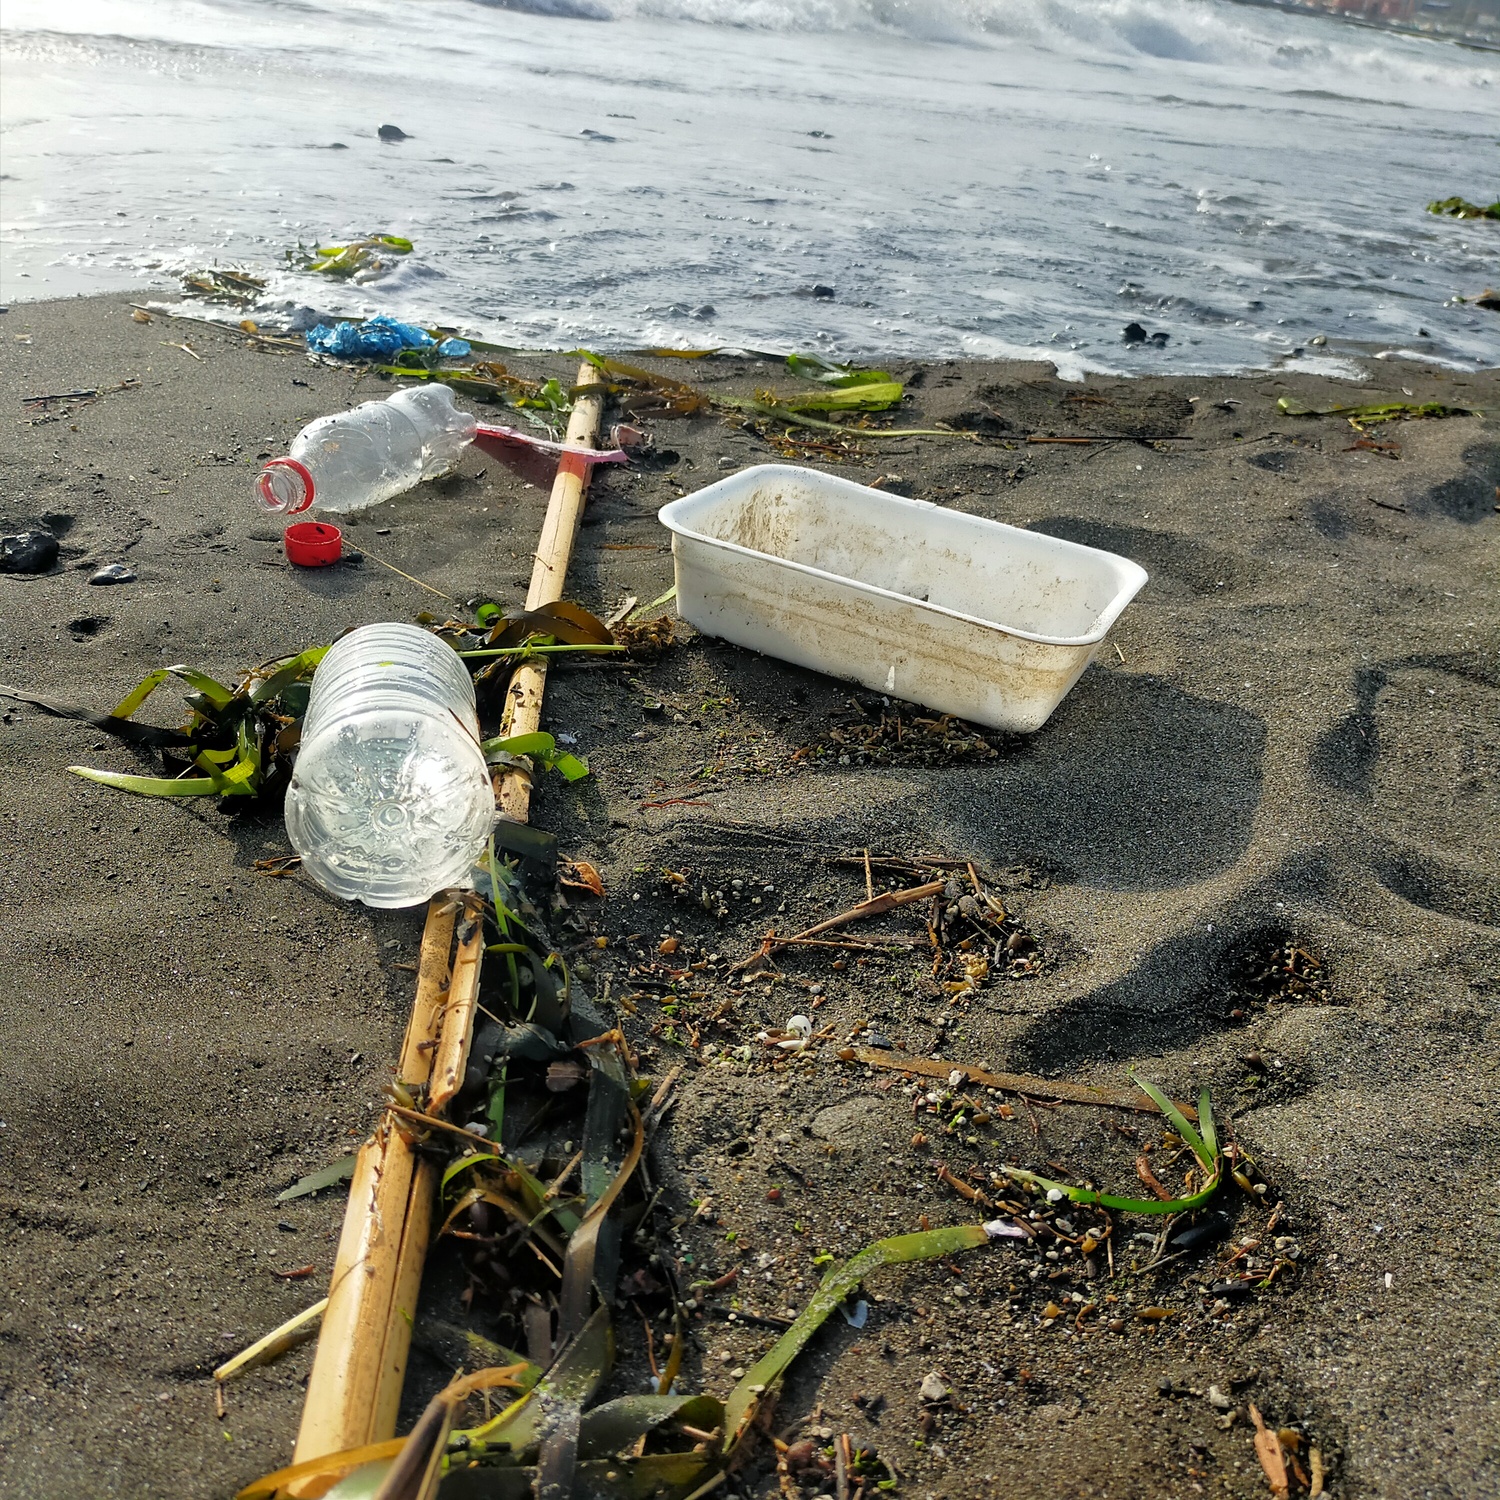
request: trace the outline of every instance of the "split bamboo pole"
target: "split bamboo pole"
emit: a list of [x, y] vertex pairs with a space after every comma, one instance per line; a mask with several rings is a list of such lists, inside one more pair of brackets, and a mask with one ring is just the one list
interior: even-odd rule
[[[375, 1420], [393, 1362], [404, 1372], [405, 1353], [398, 1334], [395, 1348], [387, 1349], [393, 1313], [405, 1295], [414, 1303], [414, 1288], [400, 1275], [402, 1242], [412, 1217], [430, 1219], [430, 1206], [423, 1212], [424, 1197], [430, 1197], [430, 1175], [416, 1157], [409, 1138], [386, 1118], [359, 1151], [294, 1457], [300, 1462], [374, 1441]], [[451, 996], [450, 957], [461, 900], [452, 893], [439, 893], [429, 905], [420, 958], [415, 1000], [396, 1074], [408, 1088], [427, 1084], [446, 1006]]]
[[[436, 1167], [415, 1155], [412, 1139], [389, 1115], [358, 1155], [319, 1342], [309, 1383], [294, 1458], [299, 1463], [394, 1436], [437, 1186]], [[404, 1085], [428, 1087], [427, 1108], [438, 1113], [462, 1083], [475, 1012], [483, 947], [483, 920], [459, 892], [442, 892], [429, 903], [413, 1011], [402, 1048], [398, 1076]], [[554, 480], [525, 605], [529, 610], [561, 600], [591, 468], [586, 461], [564, 453]], [[508, 735], [539, 729], [548, 660], [541, 658], [517, 667], [508, 689], [503, 728]], [[579, 396], [570, 417], [566, 441], [577, 446], [595, 447], [603, 403], [603, 392]], [[532, 777], [512, 768], [503, 774], [498, 798], [502, 814], [522, 823], [528, 820]], [[579, 386], [595, 384], [596, 370], [586, 362], [579, 370]]]

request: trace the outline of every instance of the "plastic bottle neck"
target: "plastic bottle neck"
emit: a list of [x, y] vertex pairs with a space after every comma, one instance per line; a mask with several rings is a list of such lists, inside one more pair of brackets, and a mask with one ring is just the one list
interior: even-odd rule
[[288, 456], [269, 461], [262, 470], [257, 483], [257, 495], [263, 508], [273, 513], [296, 514], [306, 510], [314, 503], [315, 484], [312, 474], [304, 464]]

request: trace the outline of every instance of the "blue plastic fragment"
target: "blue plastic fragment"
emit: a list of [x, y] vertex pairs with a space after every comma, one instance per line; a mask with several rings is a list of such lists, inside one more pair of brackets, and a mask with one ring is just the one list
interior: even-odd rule
[[865, 1327], [868, 1320], [870, 1309], [869, 1302], [861, 1298], [855, 1305], [852, 1312], [848, 1306], [840, 1303], [839, 1310], [848, 1324], [855, 1329], [861, 1329]]
[[420, 327], [380, 315], [358, 323], [343, 320], [333, 327], [320, 323], [305, 334], [308, 348], [315, 352], [346, 359], [372, 359], [392, 356], [406, 349], [430, 349], [436, 344], [436, 352], [443, 357], [457, 358], [467, 356], [471, 351], [471, 345], [463, 339], [448, 338], [438, 343]]

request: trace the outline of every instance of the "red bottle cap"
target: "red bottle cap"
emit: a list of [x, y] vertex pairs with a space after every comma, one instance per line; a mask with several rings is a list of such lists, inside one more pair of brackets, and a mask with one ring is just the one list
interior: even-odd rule
[[291, 563], [304, 567], [323, 567], [340, 560], [342, 549], [342, 533], [338, 527], [319, 522], [301, 522], [287, 527], [283, 537], [285, 555]]

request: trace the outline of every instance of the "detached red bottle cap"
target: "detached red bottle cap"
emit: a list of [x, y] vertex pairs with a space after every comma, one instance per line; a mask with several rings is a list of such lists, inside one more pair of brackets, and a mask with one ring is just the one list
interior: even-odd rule
[[286, 557], [291, 563], [304, 567], [322, 567], [338, 562], [342, 552], [342, 534], [339, 528], [328, 524], [316, 522], [301, 522], [289, 526], [284, 533], [283, 543]]

